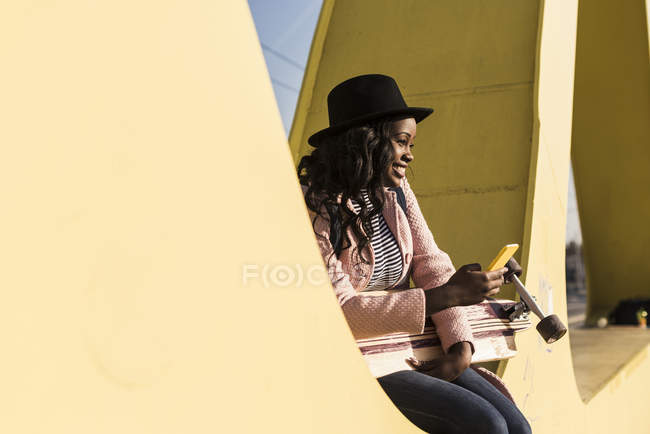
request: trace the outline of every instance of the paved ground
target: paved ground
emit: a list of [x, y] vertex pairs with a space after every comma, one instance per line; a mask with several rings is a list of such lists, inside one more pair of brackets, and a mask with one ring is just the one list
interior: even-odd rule
[[650, 330], [631, 326], [608, 326], [604, 328], [584, 328], [586, 301], [586, 291], [581, 293], [567, 294], [568, 319], [570, 332], [570, 340], [576, 381], [581, 395], [585, 402], [589, 400], [634, 356], [645, 349], [650, 343]]
[[577, 386], [585, 403], [590, 399], [631, 359], [650, 344], [650, 329], [640, 329], [634, 326], [609, 326], [605, 328], [570, 328], [570, 340]]

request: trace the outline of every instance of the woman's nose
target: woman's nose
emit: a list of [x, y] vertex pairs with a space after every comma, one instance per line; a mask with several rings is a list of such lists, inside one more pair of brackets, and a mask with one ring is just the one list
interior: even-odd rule
[[402, 156], [402, 159], [406, 161], [407, 163], [412, 161], [414, 157], [413, 156], [409, 148]]

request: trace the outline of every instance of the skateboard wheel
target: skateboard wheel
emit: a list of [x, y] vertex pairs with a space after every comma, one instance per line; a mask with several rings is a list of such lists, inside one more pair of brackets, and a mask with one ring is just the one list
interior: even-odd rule
[[562, 323], [556, 313], [548, 316], [543, 319], [537, 324], [536, 328], [547, 344], [548, 343], [552, 343], [560, 339], [567, 331], [566, 327]]

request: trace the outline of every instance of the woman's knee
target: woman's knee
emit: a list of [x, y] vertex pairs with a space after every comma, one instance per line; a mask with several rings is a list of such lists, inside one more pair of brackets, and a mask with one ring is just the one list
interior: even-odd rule
[[461, 434], [510, 434], [505, 419], [499, 414], [490, 413], [479, 417], [465, 418], [460, 420], [455, 417], [448, 417], [419, 411], [407, 408], [399, 408], [406, 418], [419, 428], [428, 433]]
[[466, 413], [465, 415], [463, 424], [466, 431], [479, 434], [510, 434], [508, 423], [503, 415], [494, 407], [486, 401], [481, 400], [478, 406], [474, 407], [471, 412]]
[[500, 414], [493, 414], [489, 417], [479, 423], [485, 428], [481, 429], [479, 426], [479, 430], [474, 432], [480, 433], [491, 434], [513, 434], [509, 432], [508, 425], [504, 417]]
[[489, 402], [505, 419], [508, 428], [506, 432], [510, 434], [529, 434], [533, 431], [525, 417], [512, 401], [505, 397], [496, 387], [480, 374], [471, 369], [466, 369], [460, 377], [454, 383], [481, 396]]
[[508, 421], [508, 434], [532, 434], [532, 430], [527, 420], [521, 414], [521, 417], [517, 417], [514, 421]]
[[413, 422], [425, 431], [434, 432], [427, 429], [448, 427], [442, 432], [457, 432], [450, 427], [454, 427], [459, 432], [468, 432], [480, 434], [509, 434], [508, 424], [501, 412], [486, 399], [458, 385], [454, 384], [413, 371], [402, 371], [378, 378], [379, 383], [396, 406]]
[[510, 434], [508, 423], [501, 413], [485, 402], [485, 405], [473, 406], [463, 409], [456, 415], [448, 419], [448, 422], [459, 431], [457, 432], [479, 434]]

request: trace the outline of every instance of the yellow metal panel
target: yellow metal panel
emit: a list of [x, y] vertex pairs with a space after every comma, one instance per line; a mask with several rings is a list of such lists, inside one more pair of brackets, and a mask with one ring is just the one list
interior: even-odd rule
[[601, 316], [612, 310], [620, 299], [642, 296], [650, 298], [650, 264], [648, 257], [650, 242], [650, 129], [650, 66], [646, 10], [643, 0], [630, 0], [620, 3], [597, 0], [581, 3], [576, 62], [575, 108], [573, 120], [572, 158], [581, 226], [589, 292], [588, 303], [588, 321], [593, 323]]
[[[364, 364], [327, 281], [300, 190], [249, 10], [245, 1], [127, 1], [95, 2], [72, 1], [0, 4], [0, 146], [0, 218], [2, 302], [0, 306], [0, 340], [2, 347], [0, 432], [7, 433], [45, 433], [386, 432], [417, 432], [386, 398]], [[288, 279], [284, 266], [316, 274]]]

